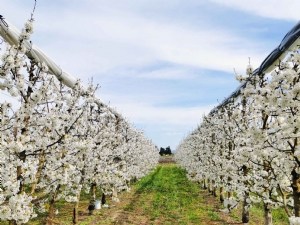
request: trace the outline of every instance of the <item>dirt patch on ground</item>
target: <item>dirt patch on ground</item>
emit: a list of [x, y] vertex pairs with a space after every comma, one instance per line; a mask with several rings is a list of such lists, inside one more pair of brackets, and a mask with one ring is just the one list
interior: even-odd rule
[[160, 156], [159, 162], [160, 164], [169, 163], [176, 163], [173, 155], [166, 155], [164, 156]]

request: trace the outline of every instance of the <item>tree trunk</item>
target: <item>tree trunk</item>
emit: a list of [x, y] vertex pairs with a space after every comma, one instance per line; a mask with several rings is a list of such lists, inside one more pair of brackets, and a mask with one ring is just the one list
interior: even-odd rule
[[50, 206], [49, 204], [49, 208], [48, 215], [46, 221], [46, 225], [50, 225], [54, 224], [53, 221], [55, 217], [55, 210], [54, 212], [55, 208], [55, 203], [51, 201]]
[[264, 225], [273, 225], [272, 219], [272, 215], [270, 206], [268, 204], [264, 204], [264, 221], [265, 221]]
[[77, 197], [77, 201], [74, 206], [73, 213], [73, 224], [77, 224], [78, 222], [78, 211], [79, 203], [81, 194], [80, 191]]
[[250, 205], [251, 204], [247, 203], [247, 199], [249, 198], [249, 194], [247, 191], [244, 196], [243, 204], [242, 215], [242, 222], [244, 223], [248, 223], [249, 221], [249, 211]]
[[55, 191], [52, 196], [51, 201], [50, 199], [49, 206], [48, 215], [46, 219], [46, 224], [48, 225], [52, 225], [53, 223], [53, 221], [55, 217], [55, 208], [56, 198], [58, 194], [60, 187], [60, 185], [58, 185]]
[[89, 215], [93, 215], [93, 213], [95, 209], [96, 192], [96, 183], [92, 183], [91, 185], [90, 194], [91, 192], [91, 197], [90, 202], [88, 208], [89, 211]]
[[[244, 193], [243, 205], [242, 214], [242, 222], [244, 223], [248, 223], [249, 221], [249, 213], [250, 205], [247, 201], [249, 198], [249, 193], [250, 192], [246, 191]], [[245, 177], [247, 176], [249, 172], [249, 168], [247, 166], [243, 165], [242, 170], [243, 168], [243, 176]], [[245, 187], [248, 187], [248, 185], [246, 181], [243, 182]]]
[[216, 187], [215, 182], [213, 179], [211, 183], [212, 183], [212, 190], [211, 194], [215, 197], [217, 197], [217, 191]]
[[101, 203], [102, 205], [106, 204], [106, 197], [104, 193], [102, 193]]
[[113, 188], [112, 196], [112, 200], [116, 202], [120, 202], [119, 198], [118, 197], [118, 193], [116, 189], [117, 188]]
[[203, 181], [203, 188], [206, 189], [207, 189], [207, 180], [205, 178]]
[[228, 199], [232, 197], [232, 192], [227, 192], [227, 197]]
[[73, 224], [77, 224], [78, 222], [78, 211], [79, 201], [77, 201], [74, 206], [73, 211]]
[[39, 159], [39, 163], [37, 171], [35, 176], [35, 180], [32, 185], [31, 188], [31, 194], [33, 195], [35, 192], [36, 191], [36, 187], [39, 182], [41, 175], [44, 165], [45, 161], [45, 155], [44, 151], [40, 154]]
[[220, 187], [220, 202], [223, 203], [224, 201], [224, 188], [222, 187]]
[[96, 199], [96, 183], [93, 183], [91, 186], [91, 200], [95, 201]]
[[292, 172], [292, 187], [293, 191], [294, 207], [294, 211], [295, 217], [300, 217], [300, 176], [294, 169]]
[[292, 215], [290, 212], [290, 211], [287, 204], [287, 200], [286, 197], [287, 199], [287, 194], [285, 194], [280, 188], [283, 200], [284, 209], [288, 217], [291, 217]]
[[217, 197], [217, 188], [215, 187], [213, 187], [212, 194], [214, 197]]
[[212, 191], [212, 184], [210, 179], [208, 179], [208, 190], [210, 194]]

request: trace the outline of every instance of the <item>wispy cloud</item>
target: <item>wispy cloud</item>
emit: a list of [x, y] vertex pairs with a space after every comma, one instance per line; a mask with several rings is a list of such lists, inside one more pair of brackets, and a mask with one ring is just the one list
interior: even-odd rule
[[210, 0], [213, 2], [226, 6], [230, 8], [234, 8], [238, 10], [240, 10], [253, 14], [263, 17], [271, 18], [276, 19], [282, 19], [287, 20], [298, 21], [299, 19], [299, 14], [297, 9], [299, 9], [300, 7], [300, 1], [296, 0], [284, 0], [286, 1], [278, 0], [263, 0], [265, 1], [257, 0], [252, 0], [251, 2], [243, 0]]
[[157, 145], [166, 147], [168, 144], [174, 148], [178, 145], [180, 140], [186, 135], [194, 129], [201, 122], [202, 116], [207, 114], [213, 107], [212, 105], [203, 107], [159, 107], [146, 103], [142, 103], [138, 104], [135, 102], [127, 102], [125, 103], [119, 103], [113, 104], [116, 106], [117, 110], [127, 116], [130, 121], [134, 121], [136, 125], [140, 128], [144, 129], [146, 134], [155, 141]]
[[178, 107], [160, 107], [154, 106], [150, 104], [144, 103], [139, 104], [135, 103], [125, 102], [127, 103], [118, 103], [114, 104], [118, 110], [128, 116], [129, 119], [138, 123], [149, 123], [159, 125], [157, 124], [167, 125], [171, 124], [176, 125], [194, 126], [201, 119], [203, 115], [207, 114], [214, 106], [196, 107], [184, 107], [186, 108]]
[[[127, 8], [123, 11], [108, 4], [108, 6], [98, 7], [100, 11], [91, 10], [88, 12], [87, 6], [70, 10], [66, 8], [62, 9], [63, 17], [52, 14], [50, 10], [39, 15], [39, 20], [37, 20], [37, 31], [36, 35], [44, 36], [48, 35], [47, 42], [35, 36], [37, 43], [41, 43], [48, 52], [65, 68], [72, 73], [76, 68], [76, 74], [88, 75], [100, 71], [104, 72], [116, 67], [130, 66], [138, 66], [159, 60], [174, 63], [181, 65], [196, 66], [200, 68], [215, 69], [231, 72], [233, 68], [243, 69], [250, 56], [253, 60], [253, 63], [258, 66], [263, 59], [265, 50], [256, 47], [260, 43], [253, 42], [245, 37], [230, 33], [224, 29], [217, 29], [210, 28], [206, 21], [196, 26], [188, 26], [170, 21], [163, 21], [154, 17], [149, 18], [140, 13]], [[60, 49], [59, 52], [54, 49]]]

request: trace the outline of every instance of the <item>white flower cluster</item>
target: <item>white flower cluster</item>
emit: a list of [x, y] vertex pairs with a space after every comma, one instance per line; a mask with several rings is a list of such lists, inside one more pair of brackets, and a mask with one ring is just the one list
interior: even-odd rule
[[[7, 95], [11, 95], [12, 102], [0, 101], [0, 220], [7, 220], [19, 224], [26, 223], [40, 211], [53, 210], [54, 202], [61, 199], [71, 202], [79, 202], [82, 190], [90, 190], [92, 185], [107, 194], [114, 193], [113, 199], [117, 200], [117, 192], [128, 190], [131, 181], [143, 177], [158, 164], [159, 155], [157, 148], [117, 112], [103, 103], [94, 96], [95, 88], [89, 87], [89, 94], [78, 85], [71, 90], [65, 86], [54, 76], [47, 74], [48, 68], [42, 62], [38, 64], [26, 58], [24, 43], [33, 32], [32, 20], [26, 23], [21, 36], [20, 45], [8, 47], [6, 52], [1, 56], [0, 73], [0, 88]], [[45, 204], [50, 205], [48, 210]]]
[[8, 202], [6, 203], [8, 204], [2, 204], [0, 207], [0, 219], [3, 220], [15, 220], [18, 224], [22, 224], [28, 222], [29, 219], [35, 217], [36, 215], [33, 210], [32, 203], [31, 205], [32, 197], [27, 195], [28, 194], [22, 193], [24, 194], [17, 194], [10, 197]]
[[[284, 207], [289, 217], [294, 214], [298, 219], [300, 215], [300, 109], [300, 78], [299, 49], [291, 52], [280, 65], [268, 74], [258, 75], [247, 81], [246, 87], [242, 90], [240, 95], [227, 104], [205, 117], [201, 125], [183, 140], [176, 152], [176, 159], [188, 172], [191, 179], [200, 181], [211, 190], [219, 188], [223, 191], [230, 193], [234, 192], [237, 200], [243, 203], [243, 208], [248, 209], [253, 202], [263, 202], [265, 210], [270, 210], [275, 207]], [[247, 74], [251, 74], [252, 69], [247, 68]], [[294, 207], [293, 213], [289, 211], [289, 207]]]
[[298, 217], [293, 216], [289, 218], [289, 221], [290, 225], [300, 225], [300, 218]]

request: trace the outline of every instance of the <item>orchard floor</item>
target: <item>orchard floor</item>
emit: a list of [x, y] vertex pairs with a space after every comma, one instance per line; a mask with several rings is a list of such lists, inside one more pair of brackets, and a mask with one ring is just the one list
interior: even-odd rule
[[227, 217], [228, 215], [220, 213], [216, 199], [204, 191], [202, 193], [199, 189], [199, 186], [187, 180], [184, 171], [175, 164], [160, 164], [160, 166], [149, 176], [140, 181], [134, 188], [134, 192], [127, 200], [124, 206], [115, 215], [111, 221], [111, 224], [137, 224], [141, 225], [156, 224], [164, 225], [171, 224], [201, 224], [206, 225], [229, 224], [238, 224], [234, 218]]
[[[110, 207], [95, 211], [94, 215], [89, 216], [87, 210], [88, 200], [81, 202], [79, 212], [80, 215], [79, 220], [79, 225], [107, 225], [111, 224], [160, 225], [194, 224], [201, 225], [224, 225], [243, 224], [239, 222], [240, 209], [237, 209], [230, 214], [221, 212], [222, 207], [217, 198], [213, 197], [205, 190], [201, 190], [197, 184], [190, 181], [186, 178], [185, 171], [175, 164], [168, 161], [168, 163], [164, 162], [160, 163], [156, 170], [135, 184], [130, 192], [123, 193], [119, 195], [121, 201], [118, 203], [110, 202]], [[64, 204], [60, 206], [60, 212], [56, 220], [55, 224], [71, 224], [72, 206]], [[251, 214], [252, 221], [248, 225], [258, 225], [263, 224], [263, 212], [258, 208], [254, 208]], [[288, 224], [285, 215], [280, 211], [278, 217], [277, 212], [274, 224], [281, 225]], [[30, 224], [42, 224], [37, 220]]]

